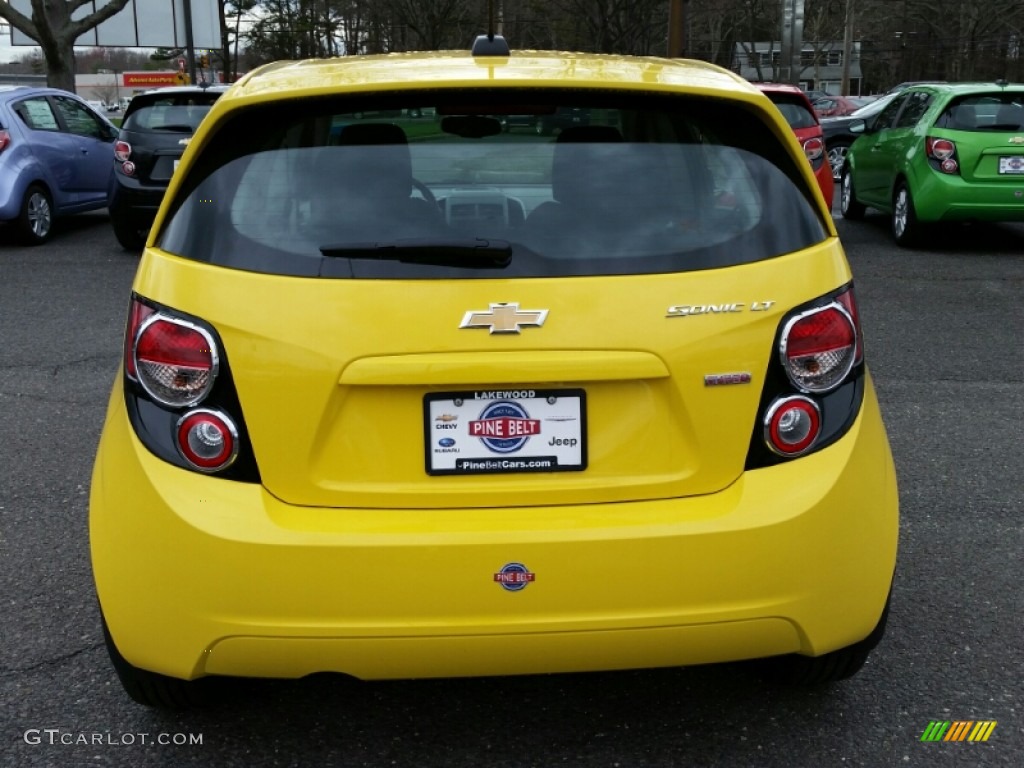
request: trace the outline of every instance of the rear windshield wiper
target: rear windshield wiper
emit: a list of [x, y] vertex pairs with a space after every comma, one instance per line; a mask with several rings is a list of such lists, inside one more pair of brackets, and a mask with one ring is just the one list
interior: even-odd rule
[[185, 132], [193, 133], [194, 127], [188, 124], [160, 124], [162, 125], [151, 126], [149, 130], [160, 131]]
[[451, 239], [410, 238], [390, 241], [356, 242], [321, 246], [320, 251], [324, 256], [360, 259], [393, 260], [403, 263], [483, 269], [507, 267], [511, 263], [512, 249], [510, 242], [502, 240], [477, 238]]

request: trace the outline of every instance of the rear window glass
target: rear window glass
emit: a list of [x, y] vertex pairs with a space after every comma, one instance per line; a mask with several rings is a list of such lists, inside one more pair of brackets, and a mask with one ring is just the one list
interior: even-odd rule
[[551, 91], [460, 91], [361, 103], [330, 99], [285, 102], [235, 111], [212, 135], [172, 203], [169, 217], [156, 242], [167, 252], [213, 264], [264, 272], [346, 278], [520, 277], [656, 273], [712, 268], [767, 259], [814, 245], [826, 238], [826, 229], [795, 159], [765, 125], [740, 106], [721, 101], [681, 98]]
[[940, 127], [971, 131], [1024, 131], [1024, 93], [1000, 91], [999, 92], [972, 94], [952, 101], [938, 118], [936, 125]]
[[220, 93], [196, 93], [190, 94], [163, 95], [151, 100], [145, 97], [136, 97], [132, 106], [132, 110], [126, 117], [121, 127], [127, 130], [148, 131], [193, 132], [208, 112]]
[[772, 93], [768, 96], [776, 105], [790, 126], [795, 129], [811, 128], [818, 125], [818, 119], [802, 98], [782, 94]]

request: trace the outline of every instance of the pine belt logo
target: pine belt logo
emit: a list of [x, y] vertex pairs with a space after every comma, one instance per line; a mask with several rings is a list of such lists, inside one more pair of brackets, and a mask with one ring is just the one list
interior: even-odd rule
[[936, 742], [940, 741], [949, 742], [983, 742], [988, 741], [997, 724], [997, 721], [930, 721], [920, 738], [921, 742]]

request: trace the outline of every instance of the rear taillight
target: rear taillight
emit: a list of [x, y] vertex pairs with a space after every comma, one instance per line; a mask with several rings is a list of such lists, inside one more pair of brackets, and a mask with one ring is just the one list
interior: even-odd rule
[[828, 392], [840, 385], [849, 373], [857, 359], [858, 335], [855, 323], [848, 310], [838, 300], [803, 312], [789, 320], [783, 330], [780, 345], [780, 357], [787, 377], [799, 391], [815, 393]]
[[956, 146], [954, 142], [948, 139], [928, 136], [925, 141], [927, 157], [936, 163], [939, 170], [947, 174], [956, 174], [960, 171], [956, 155]]
[[137, 300], [133, 300], [130, 305], [129, 313], [124, 342], [124, 350], [123, 361], [125, 372], [132, 380], [137, 379], [134, 352], [135, 341], [142, 322], [154, 312], [153, 308]]
[[824, 143], [821, 137], [815, 137], [807, 140], [803, 143], [803, 147], [805, 155], [810, 162], [814, 162], [822, 157], [824, 153]]
[[157, 402], [173, 407], [183, 407], [200, 403], [212, 389], [218, 371], [218, 353], [211, 335], [202, 327], [181, 319], [155, 313], [142, 321], [133, 344], [133, 370], [138, 381], [149, 395]]
[[177, 446], [183, 458], [196, 469], [207, 472], [219, 471], [229, 466], [237, 457], [239, 440], [237, 428], [228, 416], [215, 410], [201, 409], [191, 411], [180, 418], [176, 426], [176, 436]]
[[808, 397], [796, 395], [777, 399], [767, 410], [764, 420], [764, 438], [767, 445], [772, 451], [781, 456], [792, 457], [800, 455], [810, 449], [820, 434], [822, 421], [820, 407]]
[[259, 483], [259, 473], [228, 359], [216, 328], [204, 320], [133, 294], [129, 308], [124, 349], [124, 394], [127, 413], [136, 437], [151, 454], [179, 468], [207, 473], [224, 479]]
[[863, 344], [858, 310], [852, 283], [793, 309], [781, 322], [776, 340], [775, 352], [768, 366], [746, 464], [747, 470], [766, 467], [820, 450], [842, 438], [854, 423], [862, 403], [865, 386], [865, 368], [863, 364]]
[[131, 148], [130, 144], [124, 141], [119, 140], [114, 143], [114, 156], [117, 161], [124, 162], [130, 159], [132, 149]]
[[857, 332], [857, 345], [854, 365], [859, 364], [863, 358], [863, 333], [859, 318], [859, 313], [852, 285], [848, 289], [836, 296], [836, 300], [847, 310], [853, 322]]
[[11, 143], [10, 134], [7, 130], [0, 129], [0, 153]]

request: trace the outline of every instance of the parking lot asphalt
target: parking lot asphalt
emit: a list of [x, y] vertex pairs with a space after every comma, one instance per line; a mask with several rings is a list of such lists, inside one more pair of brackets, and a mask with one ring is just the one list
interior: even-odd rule
[[[896, 459], [901, 497], [901, 549], [888, 635], [859, 676], [829, 689], [771, 689], [736, 666], [497, 679], [359, 683], [321, 677], [294, 682], [252, 681], [237, 684], [210, 710], [166, 714], [137, 707], [124, 696], [105, 656], [92, 584], [87, 537], [87, 498], [93, 455], [118, 361], [128, 293], [138, 258], [119, 249], [103, 211], [67, 222], [50, 245], [22, 248], [0, 232], [0, 610], [0, 721], [3, 733], [0, 766], [37, 766], [440, 766], [458, 768], [577, 766], [767, 766], [819, 768], [825, 766], [1018, 766], [1024, 753], [1024, 557], [1024, 363], [1024, 225], [941, 229], [924, 250], [904, 251], [891, 244], [883, 217], [837, 224], [855, 273], [867, 352]], [[921, 741], [932, 721], [993, 721], [995, 725], [986, 743]]]

